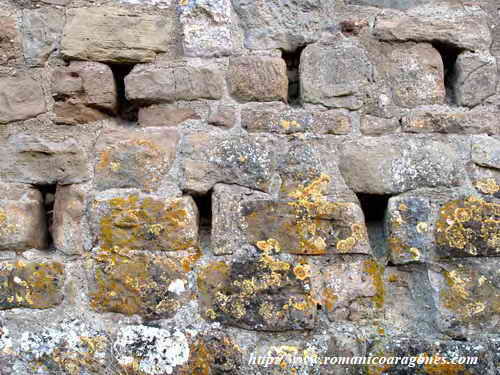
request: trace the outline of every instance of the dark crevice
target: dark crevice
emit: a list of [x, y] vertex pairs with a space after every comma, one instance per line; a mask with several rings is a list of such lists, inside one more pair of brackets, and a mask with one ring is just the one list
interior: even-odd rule
[[456, 72], [456, 62], [458, 55], [462, 53], [465, 50], [453, 45], [441, 42], [432, 42], [433, 46], [440, 54], [443, 62], [444, 72], [444, 81], [446, 93], [446, 97], [449, 104], [456, 104], [455, 88]]
[[40, 185], [36, 186], [42, 195], [45, 214], [46, 227], [47, 249], [51, 250], [54, 249], [53, 232], [54, 210], [54, 206], [56, 194], [57, 186], [56, 184], [49, 184], [47, 185]]
[[211, 232], [212, 226], [212, 191], [210, 191], [205, 194], [197, 195], [193, 195], [193, 198], [197, 206], [199, 215], [199, 226], [200, 240], [202, 243], [207, 243], [210, 239]]
[[300, 105], [300, 60], [302, 52], [306, 46], [301, 46], [292, 51], [282, 51], [282, 57], [285, 61], [287, 67], [288, 83], [288, 103], [291, 105]]
[[137, 122], [138, 118], [138, 112], [139, 108], [137, 104], [131, 102], [127, 99], [125, 89], [125, 77], [130, 73], [134, 66], [133, 64], [109, 64], [112, 71], [115, 82], [117, 94], [117, 109], [116, 113], [119, 118], [125, 121], [130, 122]]
[[387, 240], [385, 230], [385, 219], [390, 195], [381, 195], [358, 193], [357, 195], [365, 218], [370, 244], [376, 257], [385, 257], [387, 253]]

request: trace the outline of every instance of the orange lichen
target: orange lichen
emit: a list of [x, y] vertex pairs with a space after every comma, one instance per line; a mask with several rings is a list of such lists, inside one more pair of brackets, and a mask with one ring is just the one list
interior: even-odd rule
[[500, 185], [497, 184], [496, 180], [492, 178], [487, 178], [489, 179], [480, 180], [476, 181], [475, 185], [478, 190], [484, 194], [493, 195], [499, 192], [500, 190]]
[[364, 272], [371, 276], [372, 278], [376, 293], [372, 299], [374, 303], [377, 308], [381, 308], [384, 306], [385, 292], [384, 284], [382, 276], [383, 274], [383, 270], [381, 266], [375, 261], [371, 259], [365, 260], [363, 264], [364, 268]]

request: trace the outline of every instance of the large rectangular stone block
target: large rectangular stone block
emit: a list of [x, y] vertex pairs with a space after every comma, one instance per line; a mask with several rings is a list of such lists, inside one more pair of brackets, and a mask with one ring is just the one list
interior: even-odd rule
[[34, 79], [27, 75], [20, 75], [12, 77], [0, 77], [0, 123], [7, 123], [15, 121], [27, 119], [38, 115], [46, 111], [46, 105], [41, 85]]

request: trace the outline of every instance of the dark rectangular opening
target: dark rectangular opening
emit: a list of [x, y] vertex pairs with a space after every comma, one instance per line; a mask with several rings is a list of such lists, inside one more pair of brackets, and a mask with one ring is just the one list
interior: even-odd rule
[[300, 105], [300, 60], [302, 52], [306, 46], [301, 46], [292, 51], [282, 51], [282, 57], [285, 62], [287, 67], [288, 83], [288, 104], [293, 105]]
[[464, 50], [451, 44], [440, 42], [432, 42], [433, 46], [440, 54], [443, 62], [444, 72], [444, 81], [446, 93], [446, 96], [448, 104], [456, 104], [455, 88], [456, 72], [456, 62], [458, 55], [464, 51]]
[[387, 253], [387, 240], [385, 230], [385, 218], [388, 206], [390, 195], [378, 195], [374, 194], [358, 193], [357, 196], [364, 215], [370, 243], [375, 255], [378, 257], [385, 257]]
[[57, 184], [48, 184], [46, 185], [38, 185], [37, 188], [42, 195], [44, 208], [45, 212], [45, 218], [47, 231], [46, 235], [47, 239], [47, 249], [52, 251], [55, 247], [53, 239], [53, 234], [54, 208], [55, 198], [56, 196]]
[[208, 245], [210, 240], [212, 225], [212, 189], [210, 191], [204, 194], [197, 195], [193, 195], [193, 198], [198, 208], [199, 216], [200, 241], [202, 245]]
[[127, 122], [137, 122], [138, 118], [138, 112], [139, 108], [138, 105], [129, 101], [126, 96], [125, 85], [124, 78], [130, 73], [134, 66], [133, 64], [109, 64], [112, 71], [115, 82], [117, 94], [117, 116], [121, 119]]

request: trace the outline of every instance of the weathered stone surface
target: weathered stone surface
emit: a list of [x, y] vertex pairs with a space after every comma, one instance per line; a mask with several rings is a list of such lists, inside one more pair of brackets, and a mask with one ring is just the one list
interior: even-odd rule
[[125, 78], [126, 95], [129, 100], [136, 101], [143, 103], [151, 103], [172, 102], [178, 100], [213, 99], [220, 99], [222, 95], [222, 91], [223, 83], [221, 74], [215, 68], [205, 67], [201, 68], [184, 65], [165, 67], [158, 67], [151, 65], [137, 65]]
[[158, 189], [163, 178], [170, 168], [174, 158], [179, 137], [176, 129], [161, 128], [136, 130], [120, 129], [108, 129], [102, 132], [95, 147], [97, 155], [95, 170], [95, 188], [100, 191], [115, 188], [136, 188], [146, 191], [153, 191]]
[[361, 119], [360, 129], [363, 135], [372, 136], [378, 136], [392, 133], [396, 133], [399, 129], [400, 125], [399, 121], [395, 118], [388, 119], [384, 118], [377, 117], [369, 115], [364, 115]]
[[302, 101], [309, 103], [322, 104], [331, 108], [359, 109], [363, 105], [362, 97], [363, 89], [373, 78], [373, 67], [366, 52], [359, 42], [352, 39], [337, 39], [328, 44], [313, 44], [306, 47], [302, 53], [300, 68], [300, 93]]
[[320, 31], [330, 25], [331, 21], [334, 17], [335, 3], [315, 0], [304, 2], [287, 1], [283, 2], [256, 2], [244, 0], [232, 0], [234, 8], [242, 21], [245, 32], [245, 46], [253, 50], [280, 48], [286, 50], [295, 50], [296, 48], [315, 41], [319, 38]]
[[220, 261], [211, 263], [201, 270], [197, 278], [201, 314], [205, 319], [247, 329], [269, 331], [303, 330], [313, 328], [315, 323], [316, 305], [312, 300], [309, 292], [310, 284], [309, 266], [306, 261], [302, 263], [285, 261], [273, 255], [272, 249], [265, 249], [262, 255], [253, 257], [247, 260], [235, 261], [229, 264]]
[[55, 262], [27, 262], [20, 260], [19, 261], [0, 264], [0, 310], [16, 308], [47, 309], [59, 305], [63, 299], [62, 288], [64, 280], [64, 267], [61, 263]]
[[56, 139], [43, 135], [36, 135], [24, 133], [18, 133], [9, 137], [2, 150], [7, 157], [1, 161], [2, 168], [0, 174], [6, 181], [45, 185], [58, 183], [63, 185], [84, 182], [90, 179], [90, 165], [84, 145], [87, 140], [83, 137], [77, 140], [63, 133], [60, 139]]
[[177, 104], [161, 104], [157, 105], [153, 105], [146, 107], [139, 108], [138, 121], [141, 127], [158, 127], [162, 126], [171, 127], [177, 126], [187, 120], [194, 119], [199, 119], [201, 118], [198, 110], [189, 105], [187, 106], [181, 106]]
[[0, 64], [4, 65], [6, 64], [19, 63], [22, 57], [22, 51], [21, 36], [17, 28], [16, 23], [15, 17], [6, 16], [0, 13]]
[[471, 157], [473, 162], [481, 166], [492, 168], [500, 170], [500, 140], [492, 137], [478, 136], [473, 137], [472, 146], [472, 153]]
[[187, 299], [188, 291], [186, 287], [187, 281], [182, 265], [180, 261], [163, 255], [154, 255], [147, 253], [116, 249], [102, 249], [93, 256], [93, 280], [90, 291], [90, 303], [93, 309], [103, 312], [113, 312], [128, 315], [137, 314], [148, 320], [172, 317], [175, 313]]
[[55, 122], [57, 123], [73, 125], [81, 123], [89, 123], [108, 118], [110, 114], [117, 111], [117, 90], [112, 71], [107, 65], [94, 62], [71, 62], [71, 64], [67, 67], [57, 69], [53, 74], [52, 81], [52, 94], [56, 101], [54, 111], [56, 115]]
[[322, 304], [330, 321], [360, 321], [376, 318], [383, 310], [385, 293], [383, 279], [383, 271], [380, 265], [373, 259], [369, 257], [352, 257], [345, 256], [338, 258], [333, 258], [329, 264], [315, 264], [312, 268], [312, 282], [314, 298]]
[[54, 214], [51, 234], [53, 239], [55, 248], [66, 254], [82, 254], [85, 248], [89, 247], [90, 234], [88, 221], [85, 212], [89, 187], [81, 184], [73, 184], [64, 186], [60, 184], [57, 188], [54, 205]]
[[363, 6], [371, 6], [383, 8], [391, 8], [404, 10], [415, 7], [421, 5], [428, 4], [433, 2], [433, 0], [347, 0], [348, 5], [349, 4]]
[[436, 239], [438, 255], [442, 257], [493, 256], [500, 256], [500, 203], [493, 201], [486, 201], [482, 199], [474, 197], [470, 197], [466, 199], [450, 201], [441, 207], [439, 218], [436, 224]]
[[288, 91], [288, 83], [286, 63], [283, 59], [275, 57], [244, 56], [230, 58], [229, 66], [228, 81], [230, 92], [236, 99], [243, 101], [287, 101]]
[[183, 42], [184, 54], [187, 56], [192, 56], [209, 57], [230, 55], [233, 46], [230, 26], [231, 16], [231, 5], [230, 0], [218, 0], [214, 1], [202, 0], [197, 0], [180, 6], [181, 12], [180, 19], [183, 31]]
[[236, 120], [236, 108], [231, 105], [219, 104], [217, 108], [211, 110], [208, 119], [208, 123], [212, 125], [219, 126], [225, 128], [231, 128], [235, 126]]
[[[383, 373], [417, 375], [457, 374], [466, 373], [477, 375], [488, 373], [491, 365], [488, 346], [485, 342], [473, 340], [469, 342], [464, 342], [441, 339], [437, 340], [428, 336], [420, 334], [413, 336], [404, 336], [393, 339], [384, 338], [372, 340], [369, 344], [369, 350], [367, 355], [383, 357], [403, 357], [403, 362], [379, 365], [375, 364], [368, 366], [368, 373], [373, 374]], [[477, 363], [469, 363], [459, 364], [459, 358], [477, 358]]]
[[453, 86], [455, 98], [458, 105], [472, 107], [477, 105], [484, 101], [487, 97], [494, 95], [496, 91], [497, 77], [497, 68], [496, 59], [491, 55], [484, 53], [474, 53], [466, 51], [459, 55], [455, 63], [455, 75], [453, 78]]
[[242, 112], [242, 126], [250, 132], [264, 132], [284, 134], [305, 133], [309, 132], [317, 134], [331, 134], [340, 135], [349, 134], [352, 129], [352, 118], [349, 113], [340, 110], [318, 111], [313, 112], [302, 110], [290, 109], [283, 105], [273, 105], [266, 106], [260, 105], [258, 106], [245, 108]]
[[439, 328], [444, 332], [452, 336], [462, 337], [470, 333], [497, 332], [499, 328], [499, 322], [500, 306], [498, 269], [500, 265], [497, 258], [472, 259], [443, 263], [442, 270], [430, 272], [431, 284], [437, 307]]
[[276, 181], [277, 156], [276, 151], [280, 148], [278, 141], [264, 136], [255, 136], [243, 134], [231, 134], [215, 128], [208, 130], [204, 128], [187, 134], [178, 146], [181, 151], [181, 168], [183, 175], [183, 189], [200, 193], [206, 193], [218, 182], [233, 183], [257, 190], [270, 191]]
[[40, 9], [27, 9], [23, 11], [23, 21], [24, 25], [23, 32], [23, 38], [24, 54], [26, 63], [31, 66], [36, 66], [43, 65], [52, 53], [58, 49], [64, 23], [64, 15], [60, 10], [52, 8], [44, 8]]
[[188, 338], [185, 334], [180, 331], [176, 330], [172, 332], [168, 330], [142, 325], [131, 325], [122, 327], [119, 332], [113, 347], [117, 355], [117, 360], [121, 370], [129, 374], [145, 374], [150, 375], [163, 373], [176, 373], [180, 366], [185, 365], [188, 361], [190, 357], [190, 348]]
[[35, 79], [27, 75], [20, 75], [13, 77], [0, 77], [0, 124], [7, 123], [19, 120], [23, 120], [40, 114], [46, 111], [46, 105], [41, 86]]
[[446, 96], [444, 82], [444, 73], [443, 62], [438, 51], [429, 44], [425, 43], [411, 44], [406, 43], [393, 46], [387, 51], [388, 59], [388, 66], [383, 68], [389, 71], [387, 72], [391, 86], [393, 90], [393, 99], [396, 104], [402, 107], [412, 108], [420, 105], [443, 104]]
[[75, 59], [122, 63], [127, 62], [148, 62], [153, 61], [157, 53], [167, 51], [174, 38], [174, 18], [157, 15], [138, 14], [125, 8], [99, 7], [91, 7], [89, 8], [75, 8], [67, 10], [67, 19], [64, 29], [61, 45], [61, 51], [64, 56]]
[[356, 192], [360, 192], [377, 194], [398, 193], [421, 187], [455, 186], [460, 184], [465, 171], [453, 148], [444, 143], [417, 138], [407, 139], [400, 139], [393, 136], [371, 138], [367, 137], [345, 143], [340, 148], [341, 156], [339, 166], [347, 185]]
[[396, 41], [440, 42], [471, 50], [488, 50], [491, 43], [491, 35], [486, 20], [486, 15], [480, 8], [466, 7], [450, 7], [443, 3], [431, 7], [425, 6], [414, 8], [405, 13], [391, 10], [385, 10], [377, 16], [374, 27], [374, 35], [381, 40]]
[[46, 221], [42, 195], [39, 191], [27, 185], [4, 184], [0, 183], [1, 196], [0, 201], [0, 250], [10, 250], [21, 251], [33, 248], [40, 249], [45, 249], [47, 246], [47, 225]]
[[2, 370], [26, 374], [32, 373], [35, 367], [38, 373], [52, 374], [56, 371], [62, 371], [67, 374], [74, 374], [79, 371], [83, 371], [89, 374], [95, 375], [103, 373], [114, 365], [110, 352], [110, 341], [109, 334], [102, 329], [95, 321], [89, 323], [80, 317], [80, 319], [67, 319], [55, 322], [53, 318], [45, 324], [41, 324], [40, 320], [27, 319], [21, 322], [11, 320], [11, 324], [2, 327], [0, 335], [0, 349], [3, 353], [2, 360]]
[[469, 111], [457, 111], [443, 110], [439, 109], [434, 111], [422, 109], [417, 109], [402, 118], [402, 123], [403, 131], [415, 133], [444, 133], [475, 134], [483, 133], [492, 134], [498, 134], [500, 129], [497, 123], [497, 114], [493, 112], [485, 110]]
[[434, 213], [430, 198], [424, 195], [410, 194], [390, 198], [388, 206], [387, 221], [387, 238], [390, 255], [390, 259], [393, 264], [401, 264], [415, 262], [420, 262], [432, 260], [434, 247]]
[[118, 195], [102, 193], [95, 198], [92, 220], [94, 234], [100, 247], [106, 249], [111, 249], [115, 247], [128, 249], [174, 251], [190, 249], [198, 247], [198, 211], [192, 197], [172, 198], [134, 193], [126, 194], [125, 192]]

